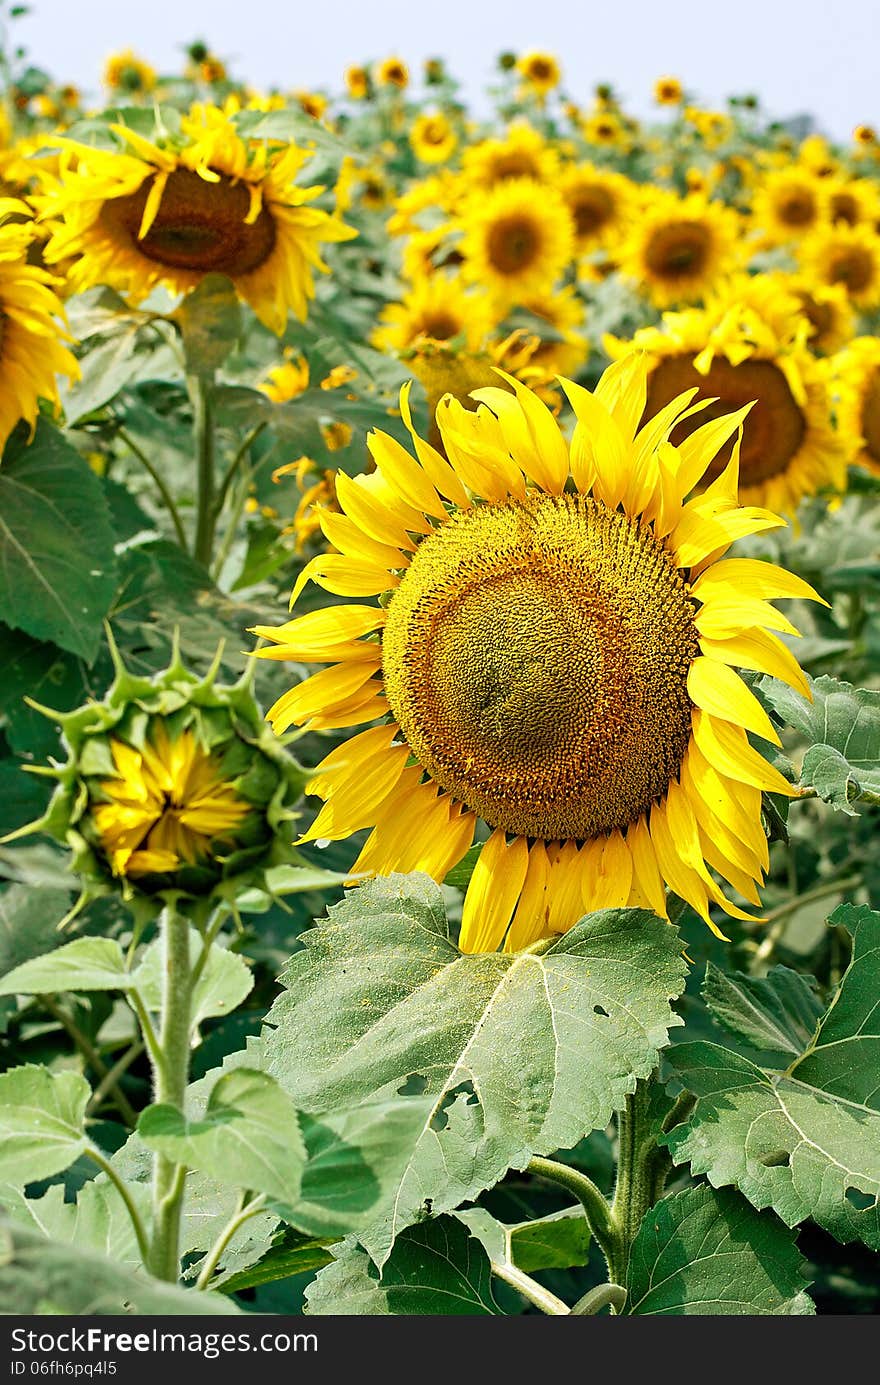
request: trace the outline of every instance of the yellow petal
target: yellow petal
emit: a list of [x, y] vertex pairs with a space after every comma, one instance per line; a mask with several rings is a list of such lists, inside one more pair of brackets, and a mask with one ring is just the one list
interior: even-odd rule
[[773, 634], [759, 629], [752, 629], [723, 640], [716, 640], [706, 637], [700, 638], [700, 649], [704, 656], [726, 664], [744, 668], [769, 675], [780, 679], [809, 699], [813, 696], [805, 675], [789, 649]]
[[524, 885], [528, 863], [528, 846], [525, 838], [517, 835], [508, 846], [504, 831], [496, 830], [483, 847], [473, 872], [464, 901], [459, 946], [464, 953], [494, 952], [501, 944]]
[[427, 475], [438, 492], [460, 509], [470, 508], [470, 499], [460, 480], [447, 460], [433, 447], [418, 435], [413, 425], [409, 400], [412, 381], [408, 381], [401, 387], [400, 398], [400, 408], [403, 421], [412, 438], [418, 459]]
[[717, 562], [697, 579], [692, 589], [695, 596], [703, 602], [713, 596], [729, 600], [731, 595], [760, 599], [795, 598], [814, 600], [826, 606], [830, 605], [803, 579], [769, 562], [745, 558], [732, 558]]
[[563, 380], [562, 384], [577, 419], [571, 445], [571, 473], [579, 490], [592, 488], [597, 497], [611, 508], [615, 508], [625, 494], [630, 477], [631, 455], [621, 430], [606, 408], [595, 395], [571, 381]]
[[777, 745], [781, 745], [778, 734], [764, 709], [736, 673], [729, 667], [704, 657], [697, 657], [690, 666], [687, 679], [687, 692], [694, 705], [718, 717], [750, 730]]
[[374, 430], [367, 435], [367, 446], [383, 476], [402, 499], [415, 505], [418, 509], [439, 519], [446, 519], [447, 512], [436, 490], [418, 463], [395, 438], [380, 430]]
[[549, 934], [549, 914], [548, 891], [550, 879], [550, 866], [544, 841], [537, 840], [532, 843], [529, 853], [526, 877], [513, 920], [504, 944], [504, 952], [516, 952], [525, 949]]
[[697, 709], [692, 718], [693, 734], [698, 747], [709, 764], [725, 777], [771, 792], [791, 797], [797, 797], [797, 790], [751, 746], [743, 729]]

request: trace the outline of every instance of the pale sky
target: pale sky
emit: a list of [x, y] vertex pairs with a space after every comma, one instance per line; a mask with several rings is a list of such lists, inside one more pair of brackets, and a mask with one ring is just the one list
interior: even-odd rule
[[258, 87], [337, 89], [346, 65], [395, 53], [416, 67], [425, 56], [444, 56], [473, 102], [492, 75], [496, 53], [546, 47], [563, 63], [567, 89], [574, 99], [584, 102], [597, 81], [611, 81], [636, 116], [650, 113], [650, 89], [657, 74], [675, 74], [708, 105], [719, 105], [728, 94], [756, 90], [774, 117], [813, 112], [826, 132], [844, 140], [857, 123], [880, 124], [880, 5], [870, 0], [712, 0], [429, 0], [323, 0], [84, 0], [27, 0], [32, 12], [14, 27], [34, 63], [95, 95], [105, 54], [130, 46], [160, 70], [180, 70], [182, 46], [196, 37], [204, 38], [238, 75]]

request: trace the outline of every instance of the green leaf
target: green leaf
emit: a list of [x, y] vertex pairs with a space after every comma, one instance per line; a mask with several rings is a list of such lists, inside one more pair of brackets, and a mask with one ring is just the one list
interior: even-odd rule
[[854, 815], [851, 803], [860, 800], [873, 803], [880, 801], [880, 691], [856, 688], [850, 683], [824, 676], [809, 682], [814, 696], [812, 703], [776, 680], [761, 679], [760, 688], [772, 707], [810, 742], [801, 770], [801, 784], [815, 788], [820, 797], [839, 810]]
[[29, 1064], [0, 1074], [0, 1181], [20, 1186], [62, 1172], [84, 1152], [88, 1144], [84, 1131], [85, 1111], [91, 1092], [85, 1078], [74, 1072], [51, 1073], [45, 1068]]
[[[241, 1003], [253, 988], [253, 976], [242, 958], [213, 942], [207, 960], [194, 989], [192, 999], [193, 1026], [197, 1026], [206, 1018], [227, 1014]], [[163, 965], [162, 942], [157, 938], [145, 951], [138, 966], [131, 975], [131, 984], [137, 991], [150, 1011], [157, 1012], [161, 1004]], [[197, 929], [190, 929], [190, 964], [194, 964], [200, 954], [203, 944]]]
[[381, 1273], [353, 1239], [334, 1249], [334, 1263], [321, 1271], [305, 1293], [308, 1315], [498, 1315], [500, 1311], [492, 1293], [490, 1263], [484, 1248], [455, 1217], [438, 1217], [401, 1233]]
[[629, 1254], [626, 1315], [810, 1315], [816, 1311], [804, 1288], [804, 1265], [793, 1236], [774, 1216], [756, 1211], [734, 1192], [698, 1185], [664, 1199], [646, 1213]]
[[822, 1005], [817, 995], [813, 980], [782, 966], [773, 967], [765, 978], [758, 979], [741, 972], [725, 973], [709, 962], [703, 987], [703, 996], [710, 1011], [727, 1030], [752, 1048], [762, 1052], [783, 1053], [798, 1056], [812, 1038], [822, 1013]]
[[28, 961], [17, 967], [0, 980], [0, 995], [41, 994], [63, 991], [123, 990], [130, 984], [124, 953], [119, 943], [112, 939], [100, 937], [82, 937]]
[[58, 940], [58, 925], [70, 908], [70, 895], [63, 890], [39, 889], [13, 884], [0, 893], [0, 978], [4, 978], [22, 964], [54, 948]]
[[863, 906], [842, 905], [831, 915], [830, 924], [848, 928], [853, 936], [853, 958], [812, 1041], [783, 1074], [773, 1074], [713, 1043], [681, 1044], [666, 1056], [684, 1085], [699, 1098], [693, 1117], [665, 1137], [676, 1163], [689, 1161], [694, 1173], [706, 1173], [714, 1187], [734, 1183], [759, 1210], [771, 1206], [790, 1227], [810, 1216], [844, 1244], [857, 1237], [874, 1250], [880, 1250], [880, 1011], [880, 915]]
[[246, 1269], [220, 1276], [212, 1282], [215, 1288], [222, 1287], [224, 1293], [237, 1293], [246, 1289], [258, 1287], [304, 1273], [312, 1273], [332, 1263], [334, 1258], [329, 1247], [333, 1243], [325, 1239], [303, 1235], [290, 1227], [285, 1227], [276, 1242], [258, 1263]]
[[297, 1202], [306, 1152], [298, 1127], [297, 1114], [290, 1101], [271, 1077], [255, 1070], [239, 1068], [221, 1077], [212, 1089], [203, 1119], [188, 1120], [172, 1105], [157, 1105], [146, 1108], [138, 1123], [138, 1134], [148, 1147], [186, 1166], [206, 1173], [221, 1183], [250, 1190], [290, 1206]]
[[303, 1112], [360, 1111], [364, 1122], [357, 1143], [374, 1142], [369, 1156], [383, 1193], [374, 1225], [358, 1235], [376, 1257], [386, 1255], [397, 1233], [422, 1215], [426, 1197], [436, 1212], [451, 1210], [497, 1181], [509, 1167], [524, 1167], [531, 1155], [574, 1145], [586, 1132], [605, 1125], [639, 1078], [652, 1072], [670, 1026], [681, 1023], [668, 1002], [683, 989], [685, 968], [676, 931], [643, 910], [608, 910], [586, 918], [541, 953], [463, 955], [451, 940], [440, 888], [423, 875], [397, 876], [360, 885], [309, 934], [281, 978], [288, 992], [276, 1002], [267, 1020], [276, 1030], [267, 1040], [266, 1063]]
[[220, 367], [231, 353], [242, 331], [242, 317], [240, 304], [231, 280], [221, 274], [208, 274], [202, 279], [197, 288], [185, 296], [180, 306], [173, 315], [181, 329], [188, 370], [197, 375], [211, 374]]
[[591, 1233], [582, 1208], [578, 1205], [544, 1217], [511, 1225], [501, 1222], [480, 1206], [455, 1212], [456, 1216], [483, 1245], [491, 1259], [497, 1263], [508, 1263], [528, 1273], [549, 1269], [565, 1269], [586, 1265], [589, 1256]]
[[40, 419], [33, 442], [28, 446], [26, 430], [18, 428], [7, 445], [0, 474], [0, 619], [38, 639], [50, 641], [91, 661], [101, 642], [101, 622], [110, 605], [114, 589], [113, 539], [106, 502], [98, 478], [55, 428]]
[[91, 342], [81, 355], [81, 378], [72, 386], [62, 391], [61, 398], [68, 426], [73, 426], [111, 401], [132, 382], [145, 376], [156, 379], [165, 379], [179, 374], [179, 366], [169, 344], [156, 341], [155, 334], [141, 334], [141, 321], [117, 329], [107, 340]]
[[[135, 1267], [143, 1264], [129, 1213], [115, 1185], [104, 1174], [84, 1184], [74, 1202], [65, 1201], [65, 1188], [63, 1184], [52, 1185], [40, 1198], [29, 1199], [13, 1187], [0, 1186], [0, 1206], [11, 1216], [37, 1230], [50, 1240], [100, 1252], [123, 1264]], [[146, 1185], [131, 1184], [128, 1190], [145, 1224], [150, 1220], [150, 1190]]]
[[141, 1270], [136, 1275], [113, 1260], [83, 1248], [52, 1243], [39, 1233], [12, 1221], [0, 1226], [0, 1297], [5, 1313], [15, 1315], [75, 1315], [80, 1316], [145, 1315], [238, 1314], [238, 1308], [225, 1296], [179, 1289], [145, 1275]]

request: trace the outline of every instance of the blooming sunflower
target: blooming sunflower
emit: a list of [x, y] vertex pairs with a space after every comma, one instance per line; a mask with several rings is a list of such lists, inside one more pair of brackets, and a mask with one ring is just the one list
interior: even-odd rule
[[414, 433], [405, 390], [400, 405], [418, 460], [385, 433], [370, 435], [375, 474], [337, 481], [342, 512], [324, 530], [339, 552], [311, 560], [296, 583], [294, 602], [309, 579], [345, 597], [379, 597], [377, 604], [337, 605], [255, 632], [273, 643], [260, 656], [330, 665], [280, 697], [268, 715], [275, 729], [370, 726], [325, 757], [306, 787], [325, 801], [304, 840], [337, 839], [369, 826], [372, 830], [352, 872], [424, 871], [439, 882], [472, 845], [479, 819], [489, 827], [464, 900], [460, 945], [465, 951], [518, 950], [568, 928], [587, 910], [634, 904], [666, 914], [664, 883], [689, 902], [714, 930], [709, 902], [740, 918], [710, 870], [755, 904], [768, 852], [760, 816], [761, 790], [794, 791], [748, 742], [748, 730], [776, 743], [776, 730], [733, 666], [769, 671], [804, 692], [808, 686], [793, 656], [767, 628], [792, 629], [766, 598], [815, 595], [803, 581], [765, 562], [724, 557], [734, 538], [783, 523], [768, 511], [737, 505], [737, 456], [701, 496], [685, 498], [743, 419], [743, 413], [712, 420], [674, 449], [667, 436], [694, 396], [689, 390], [662, 417], [639, 430], [646, 389], [645, 363], [636, 354], [606, 370], [594, 393], [563, 381], [578, 420], [570, 446], [537, 396], [517, 382], [476, 392], [476, 413], [447, 398], [437, 413], [446, 459]]
[[504, 139], [493, 138], [480, 141], [464, 150], [462, 157], [462, 171], [467, 182], [475, 188], [488, 189], [505, 180], [526, 178], [541, 182], [551, 183], [556, 179], [559, 165], [558, 153], [545, 138], [525, 121], [517, 121], [511, 124]]
[[681, 104], [684, 95], [682, 84], [678, 78], [669, 76], [657, 78], [653, 88], [654, 101], [660, 106], [676, 106]]
[[755, 191], [752, 206], [753, 221], [764, 245], [784, 244], [800, 238], [820, 224], [825, 208], [825, 190], [816, 176], [805, 168], [788, 167], [767, 173]]
[[288, 349], [282, 362], [269, 370], [265, 378], [257, 388], [275, 403], [287, 403], [296, 398], [308, 388], [310, 376], [309, 365], [305, 358]]
[[372, 335], [372, 343], [379, 351], [398, 352], [417, 346], [425, 341], [446, 341], [461, 337], [469, 349], [477, 350], [497, 320], [486, 295], [476, 291], [468, 291], [459, 280], [439, 272], [416, 280], [400, 302], [387, 305], [380, 314], [380, 324]]
[[[79, 377], [79, 364], [63, 342], [69, 340], [61, 324], [65, 313], [56, 292], [57, 280], [43, 269], [27, 262], [34, 239], [32, 222], [0, 224], [0, 450], [19, 420], [24, 419], [33, 427], [37, 417], [40, 397], [58, 403], [57, 375], [75, 379]], [[0, 198], [0, 223], [7, 215], [31, 217], [30, 208], [15, 199]]]
[[880, 341], [875, 337], [859, 337], [849, 343], [831, 362], [831, 389], [836, 411], [838, 430], [851, 448], [851, 461], [880, 476]]
[[573, 218], [576, 254], [588, 253], [619, 240], [636, 211], [636, 186], [624, 175], [597, 168], [590, 163], [568, 166], [555, 182], [566, 203]]
[[369, 95], [371, 83], [370, 75], [368, 69], [359, 65], [352, 65], [347, 68], [344, 74], [344, 78], [348, 94], [352, 100], [363, 100]]
[[465, 232], [462, 244], [464, 259], [463, 272], [467, 278], [483, 286], [502, 304], [536, 298], [552, 285], [573, 256], [573, 227], [571, 215], [560, 193], [526, 178], [516, 178], [498, 185], [483, 195], [476, 195], [470, 199], [462, 215]]
[[154, 69], [134, 53], [130, 48], [107, 58], [103, 72], [103, 83], [111, 91], [129, 95], [151, 92], [156, 84], [156, 74]]
[[418, 116], [414, 122], [409, 136], [410, 144], [417, 158], [427, 164], [437, 164], [446, 162], [456, 149], [458, 139], [452, 124], [442, 112], [425, 113]]
[[633, 221], [632, 229], [615, 253], [621, 272], [639, 285], [658, 308], [694, 301], [704, 296], [722, 277], [731, 272], [742, 258], [739, 216], [734, 210], [694, 192], [681, 198], [670, 192], [655, 190], [648, 198], [642, 214]]
[[[572, 286], [567, 286], [553, 294], [546, 294], [537, 301], [523, 303], [522, 307], [538, 320], [538, 340], [529, 348], [527, 361], [522, 371], [516, 372], [521, 378], [531, 383], [549, 381], [559, 375], [572, 376], [582, 367], [589, 353], [589, 345], [583, 332], [585, 315], [584, 304]], [[547, 331], [539, 324], [547, 324]]]
[[[706, 419], [745, 408], [739, 467], [740, 495], [744, 503], [792, 514], [801, 498], [825, 488], [844, 489], [846, 454], [831, 424], [829, 396], [824, 371], [802, 344], [806, 323], [794, 312], [786, 325], [777, 302], [775, 319], [758, 314], [753, 304], [741, 303], [734, 294], [726, 300], [718, 299], [707, 309], [665, 314], [662, 328], [642, 328], [628, 345], [609, 342], [616, 355], [634, 349], [648, 353], [649, 373], [644, 421], [661, 416], [684, 391], [696, 389], [710, 401], [705, 412], [681, 420], [670, 435], [678, 446]], [[708, 481], [729, 461], [730, 443], [724, 443], [703, 473]]]
[[524, 80], [527, 89], [542, 97], [559, 86], [561, 79], [561, 70], [557, 59], [551, 54], [539, 51], [532, 51], [518, 58], [516, 62], [516, 69]]
[[63, 171], [41, 200], [41, 213], [54, 227], [44, 255], [49, 264], [76, 255], [67, 277], [74, 292], [102, 283], [121, 289], [138, 302], [159, 282], [178, 294], [192, 290], [208, 272], [226, 274], [266, 327], [280, 334], [285, 328], [289, 309], [303, 320], [314, 292], [313, 271], [328, 269], [319, 252], [320, 243], [345, 240], [357, 234], [338, 219], [308, 204], [324, 189], [298, 187], [293, 180], [310, 155], [293, 144], [280, 148], [240, 137], [231, 118], [214, 106], [195, 105], [181, 121], [181, 137], [165, 135], [152, 142], [122, 124], [110, 127], [130, 152], [102, 150], [52, 135], [52, 146], [62, 148]]
[[836, 178], [826, 180], [825, 187], [827, 217], [833, 223], [841, 222], [848, 225], [861, 225], [874, 226], [880, 219], [880, 194], [874, 181], [868, 178]]
[[392, 86], [402, 90], [408, 86], [409, 80], [409, 73], [407, 65], [400, 59], [392, 56], [384, 60], [377, 66], [375, 75], [377, 84], [381, 86]]
[[843, 285], [851, 302], [858, 309], [870, 309], [880, 304], [880, 236], [871, 228], [864, 226], [849, 226], [844, 223], [818, 229], [802, 243], [799, 249], [800, 264], [805, 274], [820, 285]]

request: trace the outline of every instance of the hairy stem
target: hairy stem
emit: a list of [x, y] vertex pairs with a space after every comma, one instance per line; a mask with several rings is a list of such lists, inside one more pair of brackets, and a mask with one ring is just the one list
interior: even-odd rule
[[212, 393], [213, 381], [211, 376], [190, 376], [190, 387], [193, 409], [193, 424], [194, 446], [197, 470], [197, 513], [193, 555], [205, 568], [209, 566], [213, 545], [216, 520], [215, 497], [215, 458]]
[[[190, 964], [188, 920], [169, 902], [162, 917], [161, 928], [163, 967], [161, 1022], [159, 1042], [163, 1060], [154, 1070], [154, 1095], [156, 1103], [167, 1103], [182, 1111], [189, 1072], [192, 986]], [[186, 1169], [164, 1155], [154, 1157], [153, 1188], [153, 1232], [149, 1267], [156, 1277], [173, 1282], [178, 1280], [180, 1226]]]
[[590, 1230], [608, 1260], [615, 1251], [617, 1238], [616, 1229], [613, 1223], [609, 1203], [595, 1183], [585, 1174], [557, 1161], [534, 1156], [529, 1162], [526, 1171], [563, 1187], [577, 1198], [583, 1207]]
[[[611, 1206], [611, 1216], [615, 1229], [615, 1241], [609, 1261], [609, 1278], [613, 1283], [626, 1284], [630, 1249], [646, 1212], [655, 1200], [658, 1178], [658, 1149], [648, 1114], [651, 1094], [651, 1084], [649, 1080], [637, 1082], [635, 1092], [627, 1096], [625, 1105], [618, 1115], [618, 1159], [616, 1183]], [[661, 1161], [665, 1163], [665, 1152], [659, 1152]]]
[[490, 1261], [492, 1273], [515, 1289], [532, 1304], [548, 1315], [568, 1315], [570, 1310], [565, 1303], [526, 1274], [508, 1262], [498, 1262]]
[[267, 1200], [263, 1194], [248, 1203], [249, 1191], [244, 1191], [241, 1195], [235, 1212], [221, 1232], [213, 1246], [206, 1256], [195, 1285], [196, 1290], [204, 1290], [208, 1289], [218, 1263], [223, 1253], [237, 1232], [247, 1221], [261, 1212]]

